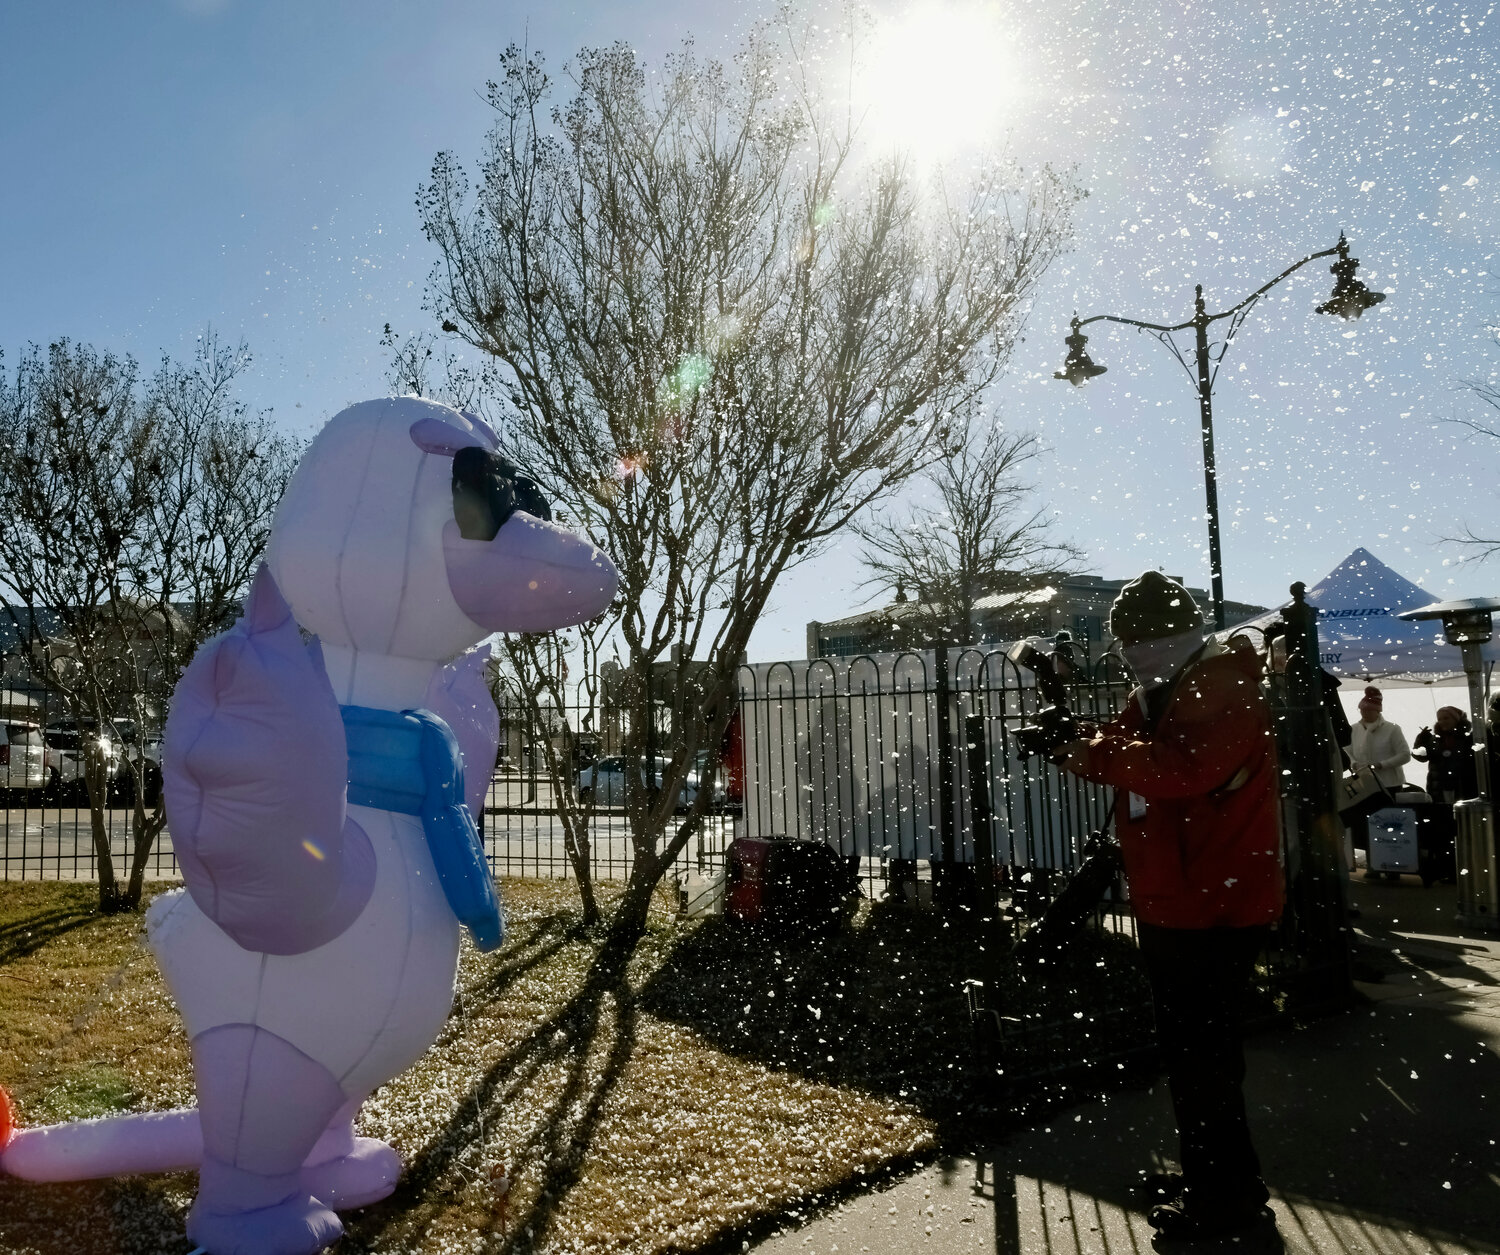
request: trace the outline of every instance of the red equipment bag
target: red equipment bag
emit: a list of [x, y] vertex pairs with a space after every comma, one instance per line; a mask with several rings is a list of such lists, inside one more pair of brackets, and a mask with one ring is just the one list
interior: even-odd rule
[[847, 861], [822, 842], [776, 838], [741, 838], [734, 839], [729, 849], [726, 884], [725, 915], [742, 923], [789, 931], [836, 932], [852, 914], [858, 900], [857, 877]]

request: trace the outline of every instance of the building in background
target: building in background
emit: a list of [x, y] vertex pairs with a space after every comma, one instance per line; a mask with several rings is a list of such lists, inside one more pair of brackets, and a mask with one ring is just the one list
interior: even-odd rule
[[[974, 616], [981, 644], [1015, 640], [1030, 636], [1050, 636], [1066, 628], [1078, 642], [1086, 642], [1089, 656], [1096, 657], [1113, 642], [1107, 627], [1110, 608], [1122, 588], [1134, 578], [1112, 579], [1083, 575], [1059, 577], [1027, 589], [989, 595], [975, 601]], [[841, 657], [927, 647], [923, 625], [931, 620], [917, 603], [901, 600], [832, 622], [813, 621], [807, 624], [807, 658]], [[1261, 613], [1264, 607], [1230, 601], [1225, 603], [1226, 621], [1232, 625]], [[1206, 590], [1191, 587], [1189, 591], [1207, 617], [1212, 597]]]

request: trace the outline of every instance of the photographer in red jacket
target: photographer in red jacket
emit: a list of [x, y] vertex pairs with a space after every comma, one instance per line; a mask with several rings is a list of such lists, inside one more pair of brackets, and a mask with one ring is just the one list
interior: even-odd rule
[[1247, 1124], [1242, 1088], [1245, 1070], [1240, 1023], [1241, 1003], [1257, 957], [1282, 909], [1284, 888], [1277, 817], [1277, 765], [1268, 708], [1260, 691], [1257, 655], [1204, 642], [1202, 614], [1183, 586], [1149, 570], [1124, 588], [1111, 609], [1110, 629], [1138, 683], [1122, 713], [1092, 736], [1063, 746], [1054, 757], [1072, 773], [1114, 787], [1117, 827], [1178, 1128], [1182, 1173], [1148, 1177], [1148, 1189], [1165, 1201], [1149, 1214], [1159, 1238], [1191, 1240], [1229, 1234], [1269, 1217], [1268, 1196]]

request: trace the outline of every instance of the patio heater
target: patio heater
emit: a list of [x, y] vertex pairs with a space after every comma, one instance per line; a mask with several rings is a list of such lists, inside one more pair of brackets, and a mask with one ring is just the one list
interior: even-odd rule
[[1483, 684], [1482, 646], [1493, 637], [1492, 613], [1500, 608], [1500, 598], [1476, 598], [1435, 603], [1398, 614], [1406, 620], [1442, 620], [1446, 642], [1459, 646], [1467, 679], [1475, 746], [1476, 774], [1480, 797], [1462, 800], [1454, 804], [1460, 916], [1465, 924], [1477, 928], [1500, 929], [1500, 870], [1496, 867], [1494, 785], [1490, 775]]

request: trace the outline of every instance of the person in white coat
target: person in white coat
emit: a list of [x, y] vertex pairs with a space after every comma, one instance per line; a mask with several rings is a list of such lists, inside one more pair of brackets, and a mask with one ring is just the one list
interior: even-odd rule
[[1372, 768], [1381, 785], [1388, 791], [1406, 786], [1403, 767], [1411, 758], [1411, 752], [1405, 737], [1399, 726], [1386, 720], [1382, 715], [1383, 699], [1380, 689], [1372, 685], [1366, 687], [1364, 696], [1359, 704], [1360, 721], [1353, 726], [1349, 751], [1353, 769], [1358, 770], [1365, 767]]

